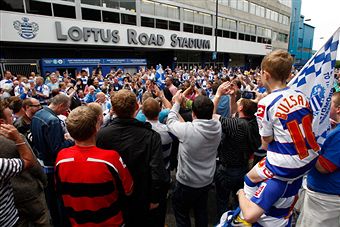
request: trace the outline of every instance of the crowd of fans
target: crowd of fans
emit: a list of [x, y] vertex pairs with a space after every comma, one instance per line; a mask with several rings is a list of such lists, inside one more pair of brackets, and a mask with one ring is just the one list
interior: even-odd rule
[[[172, 187], [171, 199], [177, 226], [191, 226], [190, 210], [194, 210], [195, 226], [208, 226], [207, 199], [213, 183], [216, 190], [217, 214], [214, 218], [218, 220], [227, 211], [239, 206], [237, 195], [244, 186], [244, 177], [251, 168], [266, 155], [256, 119], [259, 101], [270, 93], [263, 82], [264, 72], [259, 68], [246, 71], [234, 68], [195, 67], [189, 70], [180, 67], [164, 69], [164, 81], [160, 81], [155, 68], [142, 68], [132, 75], [121, 69], [113, 70], [107, 75], [103, 75], [99, 66], [90, 73], [84, 69], [76, 75], [57, 71], [41, 76], [33, 72], [29, 75], [14, 75], [8, 70], [0, 82], [0, 139], [1, 143], [0, 152], [1, 187], [0, 202], [0, 226], [105, 226], [164, 226], [169, 192]], [[335, 71], [334, 92], [340, 92], [340, 73]], [[332, 171], [339, 171], [340, 166], [333, 162]], [[293, 69], [285, 84], [298, 72]], [[176, 171], [176, 180], [171, 179], [171, 171]], [[340, 109], [338, 96], [335, 101]], [[340, 122], [333, 118], [335, 126]], [[250, 222], [258, 221], [245, 217]], [[257, 181], [249, 177], [249, 182]]]

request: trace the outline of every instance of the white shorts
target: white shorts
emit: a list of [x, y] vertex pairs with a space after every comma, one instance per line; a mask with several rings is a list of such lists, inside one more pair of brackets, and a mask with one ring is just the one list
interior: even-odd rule
[[340, 227], [340, 195], [333, 195], [315, 192], [307, 188], [303, 204], [302, 210], [298, 219], [296, 226], [299, 227]]

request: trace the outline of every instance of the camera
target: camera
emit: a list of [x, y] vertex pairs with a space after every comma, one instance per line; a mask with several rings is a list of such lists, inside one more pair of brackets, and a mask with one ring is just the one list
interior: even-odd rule
[[243, 91], [241, 95], [242, 98], [249, 99], [255, 99], [256, 97], [256, 96], [255, 92], [249, 91]]

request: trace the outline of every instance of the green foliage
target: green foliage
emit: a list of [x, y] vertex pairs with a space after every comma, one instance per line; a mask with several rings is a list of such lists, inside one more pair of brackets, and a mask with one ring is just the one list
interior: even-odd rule
[[340, 60], [337, 60], [335, 66], [335, 68], [340, 68]]

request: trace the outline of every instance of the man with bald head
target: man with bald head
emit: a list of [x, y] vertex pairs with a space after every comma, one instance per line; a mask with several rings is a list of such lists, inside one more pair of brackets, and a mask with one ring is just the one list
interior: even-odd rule
[[103, 92], [98, 92], [96, 95], [96, 101], [101, 107], [104, 115], [108, 114], [111, 108], [111, 103], [110, 101]]

